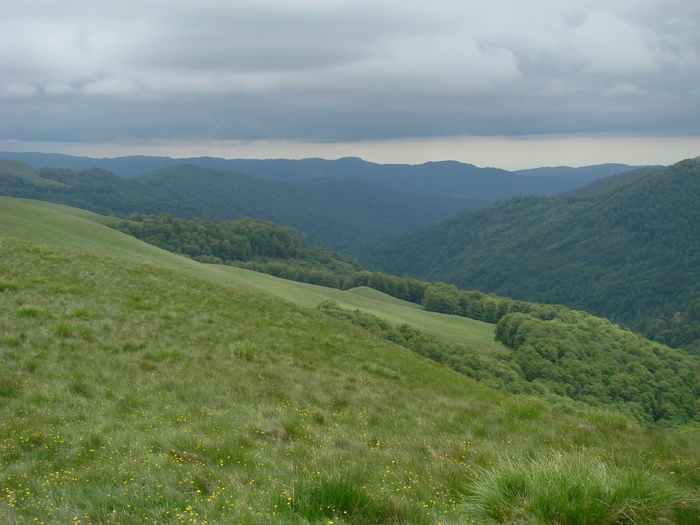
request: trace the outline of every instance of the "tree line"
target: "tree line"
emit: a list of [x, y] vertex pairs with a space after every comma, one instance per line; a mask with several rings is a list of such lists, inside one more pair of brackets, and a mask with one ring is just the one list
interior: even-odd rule
[[356, 287], [366, 286], [401, 299], [420, 304], [429, 283], [369, 270], [355, 260], [329, 250], [310, 245], [307, 239], [292, 228], [280, 226], [275, 223], [248, 218], [241, 218], [230, 221], [217, 222], [201, 218], [181, 219], [168, 214], [154, 215], [134, 214], [114, 228], [139, 239], [169, 251], [190, 257], [200, 262], [230, 265], [265, 273], [286, 279], [345, 290]]

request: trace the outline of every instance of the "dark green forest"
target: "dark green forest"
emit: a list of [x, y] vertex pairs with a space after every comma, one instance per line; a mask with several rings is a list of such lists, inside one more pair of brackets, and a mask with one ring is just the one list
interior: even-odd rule
[[169, 214], [155, 215], [135, 214], [115, 227], [139, 239], [169, 251], [190, 257], [201, 262], [220, 264], [233, 264], [252, 261], [262, 265], [276, 261], [284, 261], [286, 266], [326, 271], [340, 277], [364, 269], [359, 263], [338, 253], [311, 246], [296, 230], [267, 221], [245, 218], [219, 222], [199, 218], [187, 219], [177, 218]]
[[104, 215], [126, 217], [135, 212], [153, 214], [171, 213], [183, 217], [193, 217], [199, 211], [195, 206], [163, 197], [132, 180], [123, 178], [110, 172], [97, 168], [74, 170], [55, 168], [34, 169], [17, 162], [0, 160], [0, 195], [12, 197], [41, 200], [80, 208]]
[[700, 165], [697, 160], [686, 160], [664, 169], [610, 187], [593, 196], [539, 197], [519, 197], [500, 202], [492, 208], [465, 211], [433, 228], [372, 245], [359, 258], [388, 272], [436, 282], [451, 283], [462, 289], [477, 290], [537, 303], [562, 304], [608, 318], [660, 342], [694, 351], [700, 349]]
[[622, 408], [640, 420], [673, 424], [696, 419], [700, 411], [700, 368], [696, 359], [680, 351], [648, 340], [636, 334], [623, 330], [606, 320], [582, 312], [544, 307], [527, 313], [519, 312], [510, 313], [501, 318], [496, 329], [496, 339], [513, 349], [512, 362], [518, 365], [520, 374], [528, 381], [556, 394], [595, 403], [610, 403]]
[[247, 218], [218, 222], [205, 219], [180, 219], [169, 214], [155, 215], [142, 215], [136, 214], [114, 227], [119, 230], [158, 247], [207, 263], [231, 265], [269, 274], [286, 279], [344, 290], [361, 286], [367, 286], [398, 298], [420, 304], [428, 283], [369, 270], [355, 260], [338, 253], [311, 245], [304, 237], [292, 228], [280, 226], [271, 222]]

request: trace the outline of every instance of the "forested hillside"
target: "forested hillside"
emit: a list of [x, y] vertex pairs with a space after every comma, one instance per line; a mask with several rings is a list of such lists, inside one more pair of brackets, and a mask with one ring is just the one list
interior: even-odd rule
[[389, 275], [379, 272], [372, 272], [355, 260], [342, 255], [310, 244], [295, 229], [280, 226], [270, 222], [247, 218], [218, 222], [198, 218], [182, 219], [168, 214], [156, 215], [131, 215], [128, 220], [115, 224], [114, 228], [160, 248], [189, 257], [200, 262], [237, 266], [291, 280], [345, 290], [361, 286], [367, 286], [397, 298], [419, 304], [423, 299], [423, 294], [429, 283]]
[[0, 195], [44, 200], [78, 207], [106, 215], [125, 217], [134, 213], [147, 214], [169, 213], [180, 218], [197, 217], [221, 221], [244, 217], [250, 217], [292, 227], [306, 234], [310, 242], [338, 250], [349, 248], [362, 241], [383, 236], [390, 236], [429, 226], [456, 213], [465, 206], [465, 201], [449, 198], [409, 195], [355, 181], [322, 179], [296, 184], [257, 179], [241, 173], [208, 169], [190, 165], [176, 165], [131, 178], [124, 178], [102, 169], [73, 170], [60, 168], [34, 169], [20, 162], [0, 159]]
[[240, 173], [201, 168], [193, 165], [179, 165], [129, 178], [159, 195], [197, 207], [206, 218], [217, 220], [228, 220], [239, 217], [250, 217], [292, 227], [306, 234], [311, 242], [321, 244], [336, 250], [344, 250], [366, 239], [386, 235], [392, 235], [425, 227], [456, 213], [464, 207], [464, 202], [457, 199], [402, 194], [361, 182], [324, 179], [295, 184], [259, 179]]
[[669, 167], [611, 187], [593, 196], [556, 198], [534, 197], [508, 199], [491, 208], [463, 212], [433, 228], [374, 245], [360, 258], [390, 273], [455, 284], [460, 288], [478, 290], [529, 301], [566, 305], [623, 323], [657, 340], [671, 345], [696, 349], [700, 347], [700, 210], [700, 165], [697, 160], [686, 160]]
[[261, 265], [272, 264], [278, 261], [300, 273], [305, 272], [312, 275], [320, 272], [329, 273], [337, 277], [347, 275], [367, 269], [357, 262], [339, 254], [311, 245], [292, 228], [279, 226], [273, 223], [249, 218], [242, 218], [231, 221], [217, 222], [204, 219], [180, 219], [169, 214], [157, 215], [131, 215], [128, 220], [118, 224], [114, 227], [139, 239], [172, 252], [190, 257], [201, 262], [230, 265], [252, 261]]
[[199, 209], [187, 203], [170, 200], [158, 195], [136, 182], [99, 168], [76, 170], [57, 168], [36, 169], [17, 161], [0, 159], [0, 195], [40, 200], [73, 206], [105, 215], [125, 216], [137, 212], [154, 214], [169, 213], [179, 216], [190, 217], [195, 215]]
[[[177, 159], [135, 156], [112, 159], [94, 159], [53, 154], [5, 153], [12, 160], [0, 159], [0, 195], [38, 199], [79, 207], [100, 213], [125, 217], [131, 214], [169, 214], [183, 218], [199, 217], [218, 221], [250, 217], [292, 227], [306, 234], [312, 243], [354, 254], [358, 246], [371, 239], [394, 236], [428, 227], [465, 209], [491, 205], [496, 200], [518, 195], [554, 195], [627, 170], [630, 166], [614, 164], [576, 168], [559, 167], [514, 172], [449, 161], [410, 165], [384, 165], [367, 162], [357, 158], [286, 160], [231, 160], [211, 158]], [[34, 168], [15, 159], [34, 163]]]
[[[683, 352], [648, 340], [618, 327], [606, 320], [560, 306], [540, 305], [503, 299], [493, 301], [502, 309], [495, 331], [495, 339], [513, 350], [508, 354], [485, 355], [467, 346], [447, 343], [404, 324], [395, 327], [380, 318], [358, 311], [345, 310], [330, 302], [322, 303], [318, 308], [332, 316], [346, 320], [468, 376], [511, 393], [534, 395], [556, 404], [612, 408], [641, 423], [675, 426], [700, 419], [700, 360]], [[469, 307], [479, 308], [471, 301]]]
[[647, 174], [658, 170], [662, 168], [660, 165], [653, 167], [643, 167], [612, 175], [592, 182], [581, 187], [564, 193], [563, 196], [569, 195], [572, 196], [583, 196], [594, 195], [603, 191], [609, 187], [626, 181], [630, 181]]

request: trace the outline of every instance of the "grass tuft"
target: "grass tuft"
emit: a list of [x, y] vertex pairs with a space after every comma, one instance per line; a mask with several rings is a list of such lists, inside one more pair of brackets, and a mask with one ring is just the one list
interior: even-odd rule
[[388, 523], [390, 516], [389, 508], [385, 503], [372, 497], [366, 488], [365, 483], [361, 476], [346, 469], [341, 469], [331, 472], [321, 472], [303, 475], [297, 479], [287, 502], [290, 509], [310, 522], [316, 522], [320, 520], [327, 520], [331, 521], [341, 519], [345, 522], [361, 525], [370, 525]]
[[64, 323], [59, 323], [55, 328], [55, 333], [57, 337], [64, 338], [69, 338], [73, 336], [74, 332], [73, 328], [71, 325]]
[[19, 397], [20, 387], [19, 383], [11, 378], [7, 377], [0, 377], [0, 397], [10, 398]]
[[517, 396], [506, 401], [502, 406], [503, 410], [507, 417], [517, 420], [540, 420], [550, 412], [549, 406], [543, 401], [533, 397]]
[[622, 431], [629, 430], [637, 427], [637, 424], [630, 418], [624, 414], [607, 409], [592, 409], [584, 412], [583, 417], [590, 425], [599, 429], [619, 430]]
[[534, 523], [541, 524], [601, 525], [656, 523], [686, 523], [684, 516], [690, 512], [700, 512], [700, 500], [695, 496], [679, 488], [669, 476], [621, 467], [604, 462], [589, 454], [554, 454], [523, 461], [507, 459], [494, 468], [480, 471], [462, 508], [465, 517], [479, 523], [492, 524]]
[[248, 341], [238, 341], [233, 344], [230, 347], [232, 354], [237, 357], [245, 360], [251, 362], [257, 362], [258, 360], [259, 349], [256, 344]]
[[42, 310], [38, 308], [30, 307], [22, 307], [15, 312], [15, 316], [18, 318], [29, 318], [36, 317], [42, 314]]
[[16, 291], [20, 288], [19, 287], [16, 283], [4, 282], [0, 282], [0, 292], [9, 292]]
[[375, 376], [380, 377], [386, 379], [396, 380], [400, 380], [400, 375], [394, 371], [388, 368], [383, 366], [370, 363], [363, 363], [360, 368], [364, 371]]

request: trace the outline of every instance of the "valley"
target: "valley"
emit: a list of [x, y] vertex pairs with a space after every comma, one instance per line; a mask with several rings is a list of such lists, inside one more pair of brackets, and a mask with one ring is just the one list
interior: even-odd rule
[[[700, 515], [700, 440], [692, 404], [700, 395], [696, 357], [646, 340], [583, 312], [474, 292], [424, 282], [419, 305], [364, 286], [334, 288], [285, 279], [247, 269], [244, 265], [207, 263], [153, 246], [122, 232], [123, 218], [39, 200], [0, 197], [0, 295], [2, 379], [0, 386], [1, 434], [0, 518], [10, 523], [226, 523], [453, 524], [469, 522], [511, 523], [515, 516], [580, 523], [694, 523]], [[587, 371], [575, 363], [576, 344], [589, 342], [588, 359], [606, 362], [591, 350], [595, 346], [626, 365], [626, 371], [601, 372], [626, 392], [636, 389], [654, 399], [647, 417], [635, 399], [595, 400], [596, 392], [558, 391], [553, 370], [598, 374], [592, 360]], [[330, 269], [355, 265], [317, 247], [296, 260], [270, 259], [266, 264], [312, 265], [311, 259], [331, 261]], [[375, 284], [405, 282], [359, 265], [352, 271]], [[548, 488], [553, 485], [579, 489], [583, 499], [568, 496], [566, 505]], [[501, 484], [503, 472], [526, 498], [515, 497]], [[21, 176], [36, 176], [38, 172], [15, 166]], [[601, 506], [592, 513], [590, 493]]]

